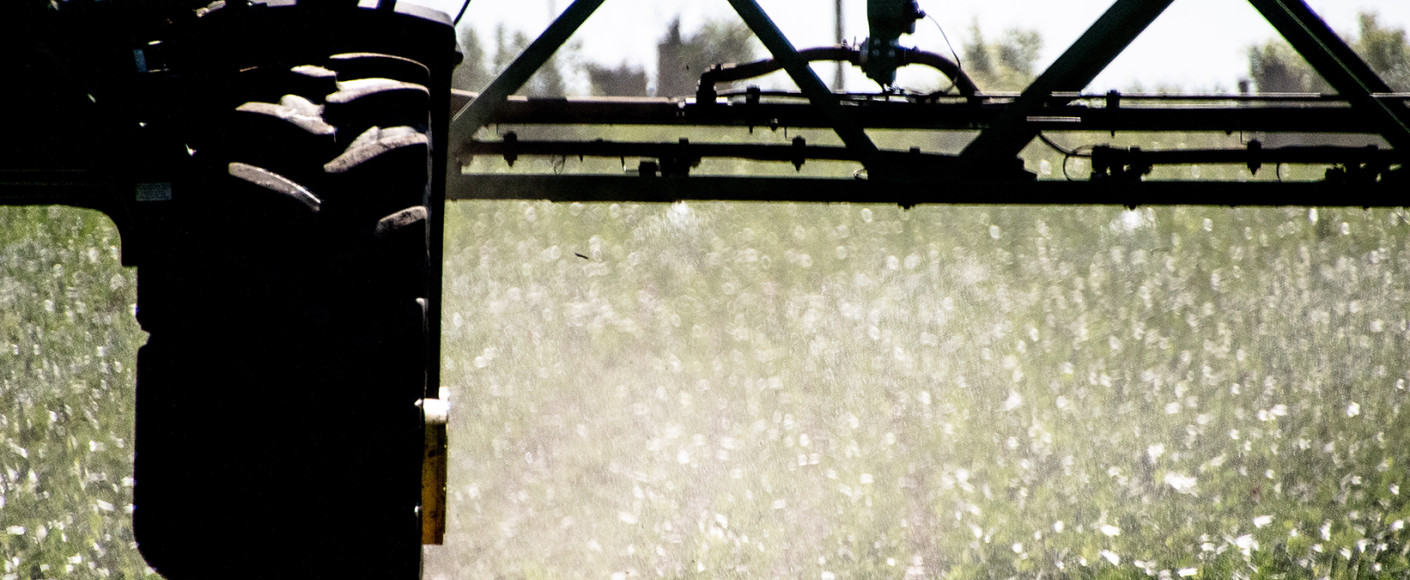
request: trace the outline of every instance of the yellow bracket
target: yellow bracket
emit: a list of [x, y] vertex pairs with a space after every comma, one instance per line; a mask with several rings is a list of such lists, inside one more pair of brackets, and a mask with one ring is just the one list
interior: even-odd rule
[[441, 545], [444, 539], [446, 523], [447, 443], [447, 426], [449, 415], [448, 388], [440, 388], [439, 399], [424, 399], [416, 403], [422, 409], [425, 422], [425, 437], [423, 450], [421, 508], [422, 535], [421, 544], [426, 545]]

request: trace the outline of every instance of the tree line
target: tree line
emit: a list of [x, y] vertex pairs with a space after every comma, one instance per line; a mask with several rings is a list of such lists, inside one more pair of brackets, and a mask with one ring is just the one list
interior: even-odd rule
[[[700, 74], [715, 64], [748, 62], [762, 56], [762, 48], [742, 22], [710, 21], [694, 32], [683, 33], [678, 17], [659, 40], [655, 76], [642, 67], [626, 63], [612, 65], [588, 61], [579, 42], [567, 43], [520, 91], [531, 96], [559, 96], [574, 92], [568, 72], [578, 70], [585, 74], [589, 94], [600, 96], [683, 96], [693, 94]], [[994, 40], [987, 39], [976, 22], [959, 50], [963, 70], [985, 91], [1015, 91], [1023, 89], [1037, 76], [1036, 64], [1044, 42], [1037, 30], [1009, 29]], [[1239, 81], [1240, 91], [1266, 93], [1295, 92], [1329, 93], [1334, 91], [1282, 38], [1272, 38], [1248, 49], [1248, 77]], [[531, 39], [522, 32], [499, 26], [490, 40], [482, 39], [468, 24], [458, 30], [465, 60], [453, 75], [454, 87], [479, 92], [528, 45]], [[1374, 13], [1361, 13], [1357, 35], [1348, 43], [1387, 84], [1397, 91], [1410, 91], [1410, 48], [1404, 28], [1383, 25]]]
[[[678, 16], [658, 43], [658, 65], [655, 77], [649, 77], [644, 68], [626, 63], [611, 65], [588, 61], [583, 55], [580, 42], [571, 42], [562, 47], [528, 82], [519, 92], [531, 96], [561, 96], [571, 92], [565, 70], [579, 69], [586, 74], [590, 94], [600, 96], [686, 95], [694, 93], [699, 74], [718, 63], [741, 63], [755, 60], [761, 52], [761, 47], [746, 27], [740, 22], [709, 22], [692, 34], [683, 34]], [[502, 24], [495, 29], [493, 43], [486, 43], [470, 26], [462, 26], [458, 32], [465, 60], [453, 73], [453, 88], [480, 91], [516, 58], [532, 40], [522, 32], [509, 30]]]

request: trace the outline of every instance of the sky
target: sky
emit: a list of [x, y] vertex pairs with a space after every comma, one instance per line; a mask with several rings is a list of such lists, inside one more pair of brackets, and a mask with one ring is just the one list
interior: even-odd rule
[[[1232, 91], [1248, 73], [1247, 48], [1278, 35], [1245, 0], [1177, 0], [1090, 85], [1087, 92], [1178, 87], [1189, 92]], [[988, 41], [996, 40], [1007, 30], [1015, 28], [1037, 30], [1045, 40], [1038, 65], [1045, 68], [1112, 4], [1112, 0], [920, 0], [921, 9], [935, 18], [957, 50], [970, 39], [975, 23]], [[574, 37], [587, 59], [611, 65], [625, 63], [641, 67], [654, 74], [656, 44], [677, 14], [687, 35], [707, 20], [737, 19], [726, 0], [607, 0]], [[491, 39], [499, 24], [523, 31], [531, 37], [543, 29], [571, 0], [471, 0], [463, 23], [474, 27], [482, 38]], [[834, 44], [833, 2], [829, 0], [757, 0], [798, 48]], [[1377, 12], [1383, 25], [1410, 29], [1410, 0], [1307, 0], [1338, 33], [1355, 35], [1359, 12]], [[917, 23], [917, 33], [902, 38], [902, 44], [944, 54], [950, 53], [935, 23], [927, 20]], [[844, 0], [845, 37], [859, 41], [866, 36], [866, 0]], [[919, 89], [939, 81], [924, 71], [903, 71], [898, 84], [913, 84]], [[462, 0], [410, 0], [455, 14]], [[877, 88], [857, 72], [848, 74], [848, 90], [867, 90]], [[831, 79], [831, 67], [819, 70], [823, 79]]]

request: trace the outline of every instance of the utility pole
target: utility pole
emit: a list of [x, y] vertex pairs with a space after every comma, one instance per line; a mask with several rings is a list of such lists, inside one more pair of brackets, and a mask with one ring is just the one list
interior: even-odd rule
[[[843, 0], [835, 0], [835, 36], [837, 45], [841, 45], [845, 42], [844, 38], [843, 15]], [[839, 61], [835, 65], [835, 75], [832, 89], [836, 92], [840, 92], [844, 90], [844, 62]]]

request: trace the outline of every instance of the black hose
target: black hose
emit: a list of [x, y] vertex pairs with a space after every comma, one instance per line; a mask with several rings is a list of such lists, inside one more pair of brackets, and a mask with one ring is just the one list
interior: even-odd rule
[[[744, 64], [718, 65], [701, 75], [697, 103], [712, 102], [716, 94], [714, 88], [716, 84], [759, 77], [781, 69], [785, 66], [776, 59], [766, 59]], [[938, 54], [916, 49], [906, 49], [901, 59], [902, 65], [915, 64], [934, 68], [952, 80], [961, 95], [971, 99], [978, 95], [978, 88], [956, 63]], [[839, 46], [807, 49], [797, 52], [807, 62], [827, 61], [846, 62], [860, 67], [862, 59], [861, 51], [848, 47]]]
[[955, 62], [938, 54], [916, 49], [906, 49], [902, 59], [903, 64], [917, 64], [931, 67], [939, 71], [952, 80], [956, 89], [965, 97], [974, 97], [978, 92], [978, 88]]
[[469, 4], [470, 0], [464, 0], [461, 7], [453, 21], [453, 26], [458, 26], [458, 24], [464, 15]]

